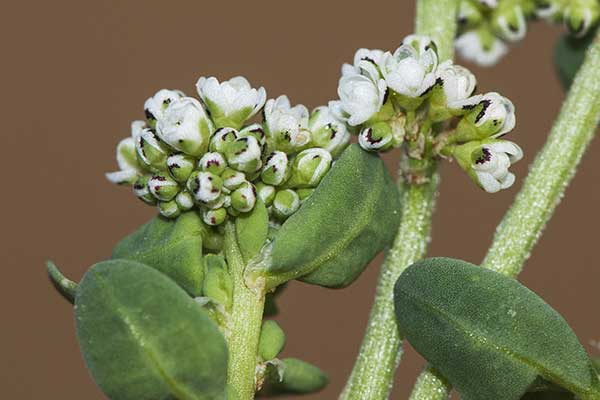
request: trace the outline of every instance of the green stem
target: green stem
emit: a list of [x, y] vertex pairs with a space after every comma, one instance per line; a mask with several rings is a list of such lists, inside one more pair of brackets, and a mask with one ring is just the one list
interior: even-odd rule
[[388, 253], [385, 261], [382, 266], [373, 306], [370, 315], [367, 330], [356, 362], [349, 380], [340, 399], [387, 399], [392, 386], [393, 376], [402, 355], [401, 340], [395, 320], [393, 298], [393, 290], [396, 280], [405, 269], [424, 255], [429, 237], [432, 214], [435, 202], [435, 195], [439, 180], [436, 173], [428, 184], [420, 185], [401, 185], [402, 194], [402, 221], [393, 246]]
[[[548, 221], [552, 216], [574, 174], [583, 154], [587, 148], [596, 131], [600, 117], [600, 31], [587, 52], [584, 63], [578, 72], [564, 104], [545, 145], [538, 154], [522, 187], [513, 204], [497, 228], [493, 242], [482, 264], [485, 267], [514, 278], [519, 274]], [[441, 400], [449, 397], [450, 388], [429, 365], [419, 378], [411, 396], [410, 400]], [[435, 381], [435, 384], [423, 384]]]
[[[394, 316], [393, 293], [394, 284], [402, 272], [410, 265], [424, 256], [429, 238], [432, 217], [439, 180], [436, 169], [432, 167], [429, 177], [429, 182], [421, 185], [407, 184], [400, 177], [399, 186], [402, 193], [402, 201], [401, 210], [402, 220], [394, 243], [382, 265], [375, 297], [364, 338], [355, 364], [350, 377], [340, 397], [341, 400], [356, 399], [364, 400], [375, 399], [387, 399], [391, 390], [394, 373], [402, 356], [401, 341]], [[417, 0], [416, 33], [431, 36], [438, 46], [438, 53], [441, 61], [452, 59], [454, 51], [454, 38], [456, 34], [456, 16], [458, 8], [458, 0]]]
[[258, 281], [257, 287], [251, 288], [246, 285], [244, 274], [246, 266], [238, 246], [236, 237], [235, 226], [230, 222], [225, 225], [225, 241], [224, 245], [229, 271], [233, 281], [233, 297], [232, 308], [228, 323], [227, 336], [229, 355], [227, 382], [230, 390], [234, 391], [236, 400], [243, 400], [254, 399], [255, 393], [255, 373], [257, 362], [258, 347], [261, 329], [265, 298], [264, 281]]

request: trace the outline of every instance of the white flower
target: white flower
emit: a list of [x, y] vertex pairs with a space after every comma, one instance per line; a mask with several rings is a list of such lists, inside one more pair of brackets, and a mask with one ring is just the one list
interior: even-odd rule
[[266, 103], [264, 110], [265, 120], [267, 130], [270, 139], [275, 142], [275, 147], [279, 150], [288, 152], [306, 145], [310, 142], [311, 138], [310, 132], [307, 130], [309, 114], [307, 108], [301, 104], [291, 107], [290, 102], [287, 96], [283, 95], [275, 99], [269, 99]]
[[457, 135], [459, 135], [461, 141], [464, 141], [487, 137], [496, 138], [500, 137], [513, 130], [516, 124], [515, 108], [512, 102], [494, 91], [486, 94], [473, 96], [462, 101], [457, 101], [452, 104], [465, 110], [471, 110], [459, 123], [457, 127]]
[[115, 172], [106, 173], [105, 176], [110, 182], [118, 184], [133, 184], [140, 174], [143, 173], [143, 169], [137, 158], [135, 144], [136, 139], [140, 136], [142, 131], [146, 127], [146, 122], [138, 120], [131, 123], [131, 136], [120, 141], [117, 146], [116, 157], [118, 165], [120, 170]]
[[201, 77], [197, 82], [196, 87], [199, 95], [208, 108], [217, 127], [228, 126], [238, 129], [249, 119], [259, 112], [265, 103], [266, 99], [266, 90], [262, 87], [258, 89], [252, 88], [246, 78], [238, 76], [220, 83], [215, 77]]
[[353, 65], [346, 63], [342, 65], [342, 76], [348, 75], [359, 74], [361, 73], [361, 65], [366, 65], [361, 61], [365, 61], [375, 66], [378, 66], [384, 53], [384, 50], [375, 49], [371, 49], [361, 48], [356, 51], [354, 58]]
[[176, 90], [161, 89], [153, 96], [147, 99], [144, 105], [144, 109], [146, 116], [149, 121], [157, 120], [161, 118], [165, 110], [172, 102], [185, 96], [183, 92]]
[[173, 148], [194, 156], [198, 156], [207, 151], [210, 137], [214, 129], [211, 121], [208, 117], [200, 102], [193, 98], [185, 97], [171, 102], [158, 121], [156, 129], [159, 137]]
[[495, 21], [504, 38], [511, 41], [517, 41], [521, 40], [525, 37], [527, 30], [527, 22], [522, 8], [520, 5], [516, 5], [498, 14]]
[[425, 35], [412, 34], [405, 37], [402, 42], [402, 45], [411, 46], [417, 53], [417, 55], [421, 56], [431, 49], [435, 52], [437, 57], [437, 46], [430, 37]]
[[479, 32], [475, 31], [470, 31], [465, 33], [456, 39], [455, 44], [456, 49], [460, 56], [470, 61], [483, 66], [491, 66], [495, 64], [507, 53], [508, 49], [505, 43], [501, 40], [497, 38], [490, 38], [491, 42], [488, 46], [485, 46]]
[[475, 176], [479, 185], [488, 193], [495, 193], [501, 190], [511, 187], [515, 181], [515, 175], [509, 171], [509, 167], [523, 157], [523, 153], [520, 147], [513, 142], [505, 141], [498, 141], [490, 144], [486, 144], [481, 147], [479, 157], [474, 160], [472, 166]]
[[321, 106], [313, 110], [309, 122], [309, 128], [312, 133], [313, 144], [326, 150], [335, 156], [343, 150], [349, 142], [350, 138], [350, 134], [345, 123], [336, 117], [329, 107]]
[[477, 82], [475, 76], [467, 69], [461, 66], [453, 64], [451, 60], [441, 63], [437, 70], [437, 76], [441, 81], [446, 99], [446, 103], [451, 108], [455, 108], [453, 106], [455, 102], [466, 99], [474, 92]]
[[385, 100], [387, 88], [384, 79], [373, 80], [366, 76], [358, 74], [351, 75], [346, 75], [341, 77], [338, 87], [338, 93], [341, 103], [341, 107], [348, 116], [347, 121], [349, 125], [354, 126], [360, 125], [368, 120], [380, 110]]
[[412, 45], [406, 44], [401, 45], [393, 54], [386, 52], [383, 56], [381, 63], [382, 73], [388, 86], [396, 92], [410, 98], [415, 98], [420, 96], [435, 84], [435, 73], [438, 62], [437, 54], [433, 48], [428, 46], [420, 39], [415, 42], [419, 44], [420, 49], [415, 49]]

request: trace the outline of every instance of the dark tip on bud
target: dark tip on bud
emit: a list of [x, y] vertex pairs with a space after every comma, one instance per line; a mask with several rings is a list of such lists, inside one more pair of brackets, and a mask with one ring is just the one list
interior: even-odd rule
[[482, 109], [481, 110], [476, 117], [475, 122], [476, 123], [477, 123], [484, 117], [487, 110], [491, 104], [491, 101], [486, 99], [480, 102], [479, 105], [482, 105]]
[[363, 57], [361, 60], [367, 61], [371, 63], [376, 64], [376, 62], [371, 58], [367, 56]]
[[477, 164], [484, 164], [485, 162], [489, 162], [491, 159], [491, 153], [489, 149], [485, 147], [484, 146], [481, 150], [482, 154], [481, 155], [475, 162]]
[[154, 120], [156, 119], [154, 115], [147, 109], [145, 109], [144, 112], [145, 113], [145, 117], [149, 120]]

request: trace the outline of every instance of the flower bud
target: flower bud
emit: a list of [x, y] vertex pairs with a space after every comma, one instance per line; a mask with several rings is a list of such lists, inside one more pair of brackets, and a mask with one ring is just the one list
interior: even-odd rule
[[426, 37], [410, 35], [405, 41], [393, 54], [386, 52], [383, 56], [381, 64], [381, 70], [388, 87], [398, 94], [396, 101], [403, 107], [410, 110], [414, 110], [422, 103], [424, 94], [432, 88], [436, 80], [435, 73], [438, 63], [438, 59], [436, 49], [430, 39]]
[[202, 171], [210, 172], [216, 175], [220, 175], [224, 171], [227, 166], [227, 162], [221, 153], [215, 152], [204, 153], [198, 164]]
[[201, 104], [195, 98], [185, 97], [176, 100], [169, 104], [162, 117], [158, 120], [156, 128], [158, 136], [165, 142], [175, 149], [194, 156], [199, 156], [207, 151], [209, 143], [210, 137], [214, 129], [211, 121], [206, 114]]
[[512, 186], [515, 180], [515, 175], [509, 172], [510, 165], [518, 161], [523, 157], [523, 153], [519, 146], [512, 142], [500, 140], [492, 140], [479, 142], [476, 141], [457, 146], [453, 149], [452, 154], [457, 160], [462, 169], [466, 171], [473, 180], [488, 193], [494, 193]]
[[458, 21], [460, 28], [465, 29], [471, 28], [479, 24], [483, 20], [483, 16], [481, 10], [477, 5], [470, 1], [461, 1], [459, 7], [458, 17]]
[[387, 86], [384, 80], [379, 78], [374, 80], [367, 76], [356, 73], [355, 74], [345, 75], [341, 77], [338, 85], [338, 95], [340, 99], [339, 105], [343, 111], [347, 116], [347, 123], [351, 126], [357, 126], [366, 122], [378, 113], [381, 109], [386, 99], [387, 93]]
[[224, 208], [218, 208], [216, 209], [203, 209], [202, 216], [203, 220], [207, 225], [214, 226], [221, 225], [226, 220], [227, 216], [227, 210]]
[[241, 172], [235, 170], [231, 168], [226, 168], [221, 175], [221, 179], [223, 180], [223, 185], [227, 190], [232, 191], [240, 187], [243, 183], [247, 182], [245, 174]]
[[190, 156], [186, 155], [182, 153], [171, 154], [167, 159], [167, 167], [170, 174], [176, 181], [182, 183], [186, 182], [191, 174], [195, 167], [195, 160]]
[[278, 191], [273, 202], [272, 211], [276, 217], [282, 221], [284, 221], [298, 210], [300, 206], [300, 200], [298, 194], [294, 190], [290, 189], [287, 189]]
[[149, 126], [153, 129], [155, 128], [157, 120], [162, 118], [164, 112], [171, 103], [185, 96], [183, 92], [176, 90], [171, 90], [163, 89], [158, 91], [155, 95], [147, 99], [144, 105], [144, 110]]
[[328, 151], [334, 157], [340, 154], [350, 141], [350, 135], [345, 124], [334, 116], [328, 107], [323, 106], [315, 108], [309, 120], [309, 128], [312, 133], [312, 144], [316, 147], [320, 147]]
[[231, 207], [240, 212], [248, 212], [252, 210], [256, 202], [256, 196], [257, 196], [255, 187], [249, 182], [245, 182], [247, 183], [242, 184], [239, 188], [232, 192], [231, 196]]
[[261, 172], [261, 180], [268, 185], [278, 186], [283, 184], [290, 177], [291, 167], [287, 155], [283, 152], [279, 151], [275, 151], [268, 156], [265, 162], [265, 164]]
[[536, 3], [535, 15], [539, 18], [545, 19], [551, 21], [559, 21], [564, 13], [564, 5], [562, 0], [538, 0]]
[[175, 200], [180, 210], [185, 211], [191, 210], [194, 206], [194, 199], [192, 195], [186, 190], [179, 192], [175, 198]]
[[263, 128], [261, 124], [253, 124], [243, 128], [243, 129], [239, 131], [238, 136], [241, 138], [251, 136], [255, 137], [261, 147], [264, 147], [266, 143], [266, 135]]
[[476, 87], [476, 78], [467, 68], [453, 64], [451, 60], [441, 63], [436, 71], [437, 83], [433, 89], [430, 99], [430, 108], [429, 115], [433, 122], [438, 122], [443, 121], [451, 118], [455, 115], [460, 115], [463, 111], [462, 109], [463, 101], [471, 96]]
[[526, 16], [521, 5], [509, 2], [507, 3], [500, 3], [500, 5], [494, 12], [492, 17], [493, 19], [493, 24], [496, 30], [501, 33], [502, 37], [507, 40], [515, 42], [521, 40], [525, 37], [527, 30], [527, 25]]
[[163, 202], [167, 202], [173, 200], [180, 190], [180, 188], [176, 181], [169, 176], [165, 174], [157, 174], [152, 176], [148, 181], [147, 185], [150, 193], [158, 200]]
[[262, 156], [262, 149], [256, 138], [252, 136], [239, 138], [229, 145], [225, 150], [225, 156], [230, 167], [239, 171], [247, 173], [251, 173], [260, 169], [262, 165], [261, 154]]
[[268, 207], [272, 204], [273, 200], [274, 200], [276, 191], [274, 187], [266, 184], [262, 182], [258, 182], [255, 186], [258, 198], [260, 198], [263, 203]]
[[342, 69], [342, 76], [349, 75], [360, 74], [364, 72], [365, 68], [367, 68], [364, 62], [365, 61], [371, 64], [376, 68], [379, 64], [384, 53], [384, 50], [375, 49], [371, 49], [361, 48], [356, 51], [354, 56], [353, 65], [347, 64], [343, 64]]
[[236, 129], [230, 128], [221, 128], [215, 132], [212, 136], [210, 140], [209, 150], [212, 152], [224, 153], [229, 146], [238, 138], [238, 133]]
[[577, 37], [583, 37], [589, 31], [590, 27], [596, 23], [600, 14], [600, 5], [597, 0], [576, 0], [568, 2], [564, 9], [564, 20], [567, 27], [571, 33]]
[[332, 160], [331, 154], [326, 150], [319, 148], [310, 148], [299, 153], [294, 160], [290, 177], [286, 185], [293, 188], [313, 188], [318, 185], [329, 170], [331, 166]]
[[158, 208], [160, 213], [163, 217], [173, 219], [178, 217], [181, 213], [181, 211], [178, 206], [175, 200], [170, 200], [172, 201], [164, 202], [159, 202]]
[[487, 137], [496, 138], [503, 136], [514, 128], [516, 121], [514, 105], [511, 101], [497, 93], [492, 92], [484, 95], [480, 95], [474, 96], [461, 102], [455, 102], [455, 104], [462, 104], [462, 109], [469, 111], [460, 121], [456, 129], [454, 141], [465, 142], [479, 139], [483, 139]]
[[498, 39], [494, 33], [486, 26], [482, 26], [481, 28], [467, 32], [458, 37], [455, 42], [456, 52], [462, 57], [467, 60], [475, 63], [481, 66], [491, 66], [497, 63], [508, 51], [508, 47], [502, 40]]
[[156, 198], [151, 194], [148, 188], [148, 182], [151, 176], [149, 175], [146, 175], [139, 177], [133, 185], [133, 191], [136, 196], [141, 200], [147, 204], [151, 205], [155, 205], [157, 202]]
[[209, 172], [198, 171], [194, 171], [188, 180], [187, 187], [197, 201], [203, 203], [209, 203], [218, 200], [221, 194], [223, 183], [222, 179], [218, 176]]
[[117, 146], [116, 157], [118, 165], [120, 170], [115, 172], [107, 173], [106, 176], [109, 181], [119, 184], [133, 184], [144, 170], [138, 159], [135, 144], [137, 139], [140, 135], [145, 126], [145, 121], [134, 121], [131, 125], [131, 136], [120, 141]]
[[239, 76], [220, 83], [215, 77], [201, 77], [198, 81], [196, 85], [198, 93], [210, 112], [211, 116], [217, 127], [231, 127], [238, 129], [261, 109], [265, 103], [266, 97], [266, 90], [262, 87], [257, 90], [252, 88], [246, 78]]
[[136, 151], [138, 158], [141, 162], [141, 163], [154, 170], [164, 170], [166, 166], [166, 160], [168, 156], [167, 150], [165, 146], [159, 139], [153, 131], [149, 129], [143, 129], [136, 141]]
[[222, 256], [212, 254], [208, 254], [204, 257], [205, 273], [205, 278], [203, 284], [203, 295], [209, 298], [215, 302], [222, 305], [228, 310], [231, 306], [233, 291], [233, 282], [231, 277], [228, 272], [227, 264]]
[[391, 127], [388, 123], [380, 122], [368, 127], [364, 128], [359, 135], [358, 142], [363, 149], [369, 151], [385, 151], [391, 149], [394, 144], [393, 132]]
[[308, 122], [308, 111], [304, 105], [298, 105], [291, 107], [288, 97], [284, 95], [274, 99], [268, 100], [264, 109], [265, 125], [267, 130], [269, 143], [271, 148], [285, 152], [289, 154], [297, 151], [308, 145], [311, 140], [310, 132], [307, 130]]

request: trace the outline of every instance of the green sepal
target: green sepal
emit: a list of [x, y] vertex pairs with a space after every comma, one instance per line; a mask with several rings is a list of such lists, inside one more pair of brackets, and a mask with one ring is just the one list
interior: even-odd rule
[[256, 395], [260, 397], [269, 397], [287, 394], [305, 394], [317, 392], [324, 388], [329, 382], [327, 375], [318, 368], [304, 361], [294, 358], [282, 359], [279, 365], [273, 364], [268, 365], [263, 388]]
[[112, 260], [96, 264], [86, 273], [79, 287], [75, 301], [75, 314], [78, 341], [87, 366], [94, 380], [109, 398], [114, 400], [167, 399], [192, 400], [225, 400], [225, 380], [227, 368], [227, 348], [223, 336], [204, 310], [178, 286], [164, 275], [154, 269], [133, 261], [121, 260]]
[[261, 330], [258, 350], [258, 354], [262, 359], [264, 361], [273, 360], [283, 350], [286, 340], [285, 333], [275, 320], [267, 320], [263, 322]]
[[222, 305], [227, 309], [231, 308], [233, 292], [233, 282], [231, 276], [229, 275], [227, 265], [224, 257], [212, 254], [207, 254], [204, 258], [205, 270], [205, 274], [203, 286], [203, 295], [209, 298], [215, 302]]
[[575, 394], [582, 399], [600, 399], [600, 382], [585, 351], [564, 319], [538, 296], [515, 280], [495, 272], [462, 261], [445, 258], [435, 258], [419, 262], [409, 267], [399, 278], [395, 287], [395, 309], [400, 331], [417, 351], [431, 363], [460, 393], [464, 400], [492, 399], [519, 400], [540, 377]]
[[570, 35], [563, 35], [558, 41], [555, 47], [554, 58], [554, 62], [558, 76], [564, 88], [569, 89], [577, 72], [583, 63], [587, 49], [592, 42], [595, 36], [595, 29], [583, 38], [575, 38]]
[[257, 254], [265, 243], [267, 237], [269, 221], [269, 216], [266, 208], [263, 202], [258, 198], [253, 209], [249, 212], [240, 214], [235, 221], [237, 239], [243, 258], [247, 262]]
[[392, 242], [400, 220], [399, 209], [400, 197], [396, 186], [381, 159], [375, 154], [364, 151], [356, 143], [346, 149], [314, 192], [302, 205], [280, 228], [270, 244], [261, 250], [262, 259], [250, 266], [250, 277], [258, 275], [266, 278], [267, 288], [271, 288], [289, 280], [301, 278], [305, 282], [327, 287], [344, 287], [353, 282], [376, 255]]
[[134, 260], [143, 263], [160, 271], [168, 276], [176, 282], [192, 296], [200, 296], [202, 287], [204, 271], [202, 259], [202, 236], [204, 229], [201, 219], [196, 212], [187, 212], [172, 220], [161, 217], [156, 217], [118, 243], [113, 251], [113, 258]]
[[75, 297], [77, 291], [78, 285], [74, 282], [65, 277], [58, 268], [52, 261], [47, 261], [47, 272], [50, 279], [52, 283], [61, 296], [73, 305]]

